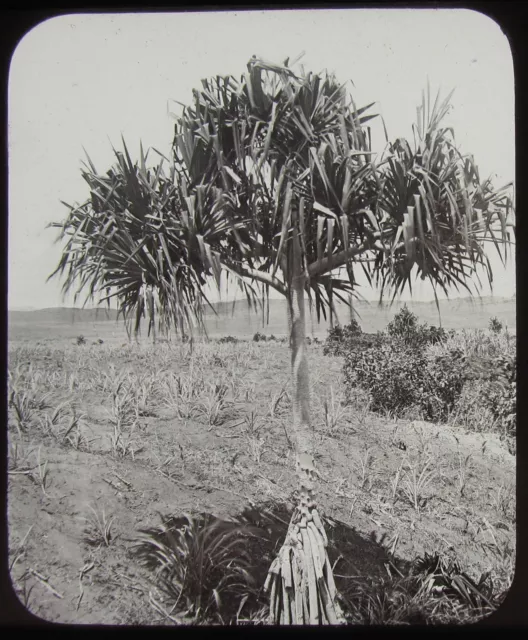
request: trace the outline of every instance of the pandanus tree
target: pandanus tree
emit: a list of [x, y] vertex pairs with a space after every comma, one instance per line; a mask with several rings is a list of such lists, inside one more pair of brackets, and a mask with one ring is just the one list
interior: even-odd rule
[[458, 152], [451, 129], [441, 125], [450, 103], [424, 95], [411, 143], [399, 138], [378, 155], [373, 153], [369, 125], [371, 104], [357, 109], [346, 89], [332, 74], [307, 73], [253, 58], [240, 80], [224, 75], [205, 81], [177, 118], [168, 177], [159, 166], [147, 172], [142, 151], [139, 165], [119, 155], [118, 169], [101, 178], [92, 167], [86, 175], [92, 198], [81, 207], [72, 208], [61, 234], [69, 238], [57, 271], [67, 274], [65, 289], [90, 282], [90, 295], [99, 288], [117, 297], [125, 314], [133, 308], [138, 319], [144, 285], [157, 292], [157, 304], [169, 323], [189, 327], [200, 317], [205, 279], [214, 277], [220, 290], [222, 271], [239, 282], [251, 305], [274, 289], [286, 298], [289, 318], [293, 404], [293, 430], [300, 495], [284, 543], [270, 569], [266, 585], [270, 593], [270, 620], [275, 623], [312, 624], [337, 623], [343, 621], [327, 551], [327, 538], [315, 497], [314, 445], [310, 423], [309, 371], [305, 333], [305, 302], [314, 306], [318, 318], [333, 314], [336, 299], [346, 303], [356, 287], [357, 268], [362, 270], [369, 282], [397, 294], [419, 276], [448, 293], [452, 286], [471, 289], [472, 278], [482, 266], [491, 284], [492, 274], [484, 243], [490, 241], [505, 257], [513, 211], [508, 186], [496, 191], [489, 180], [481, 181], [473, 159]]
[[[122, 317], [129, 334], [138, 334], [143, 318], [148, 319], [148, 330], [155, 339], [156, 327], [167, 331], [172, 328], [184, 335], [192, 334], [194, 326], [203, 327], [203, 308], [208, 301], [204, 290], [210, 270], [201, 257], [200, 249], [208, 251], [229, 229], [218, 213], [212, 213], [206, 222], [201, 221], [200, 228], [204, 243], [197, 241], [193, 217], [184, 216], [184, 198], [172, 166], [165, 173], [163, 159], [155, 166], [147, 168], [148, 155], [141, 146], [139, 163], [133, 163], [124, 140], [122, 153], [114, 150], [117, 162], [104, 174], [99, 174], [88, 155], [81, 174], [89, 188], [90, 196], [83, 204], [76, 206], [63, 203], [70, 210], [67, 220], [49, 225], [61, 229], [59, 240], [67, 240], [59, 264], [49, 278], [59, 275], [64, 278], [63, 293], [74, 291], [74, 301], [85, 291], [84, 305], [91, 300], [110, 305], [112, 299], [117, 300], [118, 317]], [[205, 204], [210, 204], [215, 195], [212, 189]], [[214, 272], [219, 278], [219, 265], [215, 262]]]

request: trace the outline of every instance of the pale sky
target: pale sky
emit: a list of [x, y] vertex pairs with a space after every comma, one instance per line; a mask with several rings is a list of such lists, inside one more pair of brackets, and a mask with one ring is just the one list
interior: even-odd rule
[[[342, 10], [269, 11], [169, 14], [66, 15], [40, 24], [22, 39], [13, 56], [10, 70], [8, 104], [9, 184], [9, 308], [41, 308], [73, 304], [71, 299], [62, 300], [59, 281], [44, 282], [59, 260], [62, 248], [54, 243], [58, 230], [45, 228], [50, 221], [63, 221], [68, 210], [59, 202], [82, 203], [89, 193], [80, 173], [84, 145], [99, 171], [105, 172], [114, 161], [111, 143], [119, 149], [122, 135], [136, 158], [139, 152], [139, 141], [168, 155], [175, 126], [167, 111], [180, 112], [177, 102], [188, 103], [201, 79], [219, 74], [240, 77], [253, 54], [277, 63], [305, 52], [302, 62], [309, 71], [333, 70], [341, 82], [351, 80], [350, 90], [358, 107], [377, 101], [375, 111], [382, 114], [391, 140], [402, 134], [411, 140], [411, 127], [428, 77], [434, 94], [439, 87], [444, 96], [454, 87], [453, 108], [445, 122], [454, 126], [457, 143], [463, 152], [473, 152], [483, 178], [493, 173], [497, 187], [514, 179], [514, 84], [512, 59], [508, 41], [498, 25], [484, 15], [468, 10]], [[490, 255], [495, 273], [494, 295], [511, 297], [515, 292], [515, 266], [503, 270], [494, 254]], [[381, 150], [384, 142], [381, 123], [372, 120], [374, 147]], [[432, 293], [425, 282], [413, 289], [415, 299], [431, 299]], [[369, 300], [377, 295], [361, 288], [362, 295]], [[489, 295], [489, 287], [484, 287], [481, 295]]]

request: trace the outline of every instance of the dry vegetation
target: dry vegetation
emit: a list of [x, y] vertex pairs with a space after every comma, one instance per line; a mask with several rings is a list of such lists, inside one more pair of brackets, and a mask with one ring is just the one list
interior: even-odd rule
[[[9, 512], [10, 570], [18, 597], [30, 611], [49, 621], [120, 624], [175, 624], [183, 622], [258, 623], [265, 619], [267, 599], [262, 589], [267, 570], [283, 540], [297, 484], [294, 474], [290, 428], [289, 349], [279, 341], [210, 342], [113, 345], [72, 341], [68, 344], [55, 342], [11, 345], [9, 355]], [[349, 622], [390, 623], [465, 621], [482, 617], [497, 607], [512, 581], [515, 553], [515, 459], [506, 440], [486, 426], [485, 416], [452, 415], [445, 425], [371, 412], [368, 393], [359, 390], [344, 404], [343, 358], [323, 354], [323, 345], [311, 344], [313, 425], [317, 444], [316, 458], [321, 477], [318, 496], [325, 516], [337, 586]], [[482, 344], [482, 336], [467, 332], [449, 339], [460, 345]]]

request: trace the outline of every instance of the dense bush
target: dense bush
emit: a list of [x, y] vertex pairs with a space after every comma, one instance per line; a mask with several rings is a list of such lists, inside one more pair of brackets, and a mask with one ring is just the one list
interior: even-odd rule
[[344, 379], [347, 395], [355, 387], [359, 387], [369, 391], [372, 401], [371, 408], [375, 411], [387, 409], [399, 413], [405, 408], [412, 406], [417, 402], [420, 383], [419, 379], [421, 367], [417, 366], [417, 361], [422, 355], [405, 348], [401, 344], [387, 343], [362, 349], [351, 349], [345, 354]]
[[427, 358], [423, 377], [424, 385], [424, 390], [421, 396], [420, 405], [423, 417], [428, 420], [439, 422], [445, 421], [453, 410], [459, 398], [466, 380], [466, 362], [461, 351], [457, 350], [451, 350], [443, 354]]
[[381, 342], [363, 349], [354, 349], [347, 352], [345, 357], [344, 374], [347, 396], [354, 387], [359, 387], [368, 391], [371, 397], [371, 406], [374, 411], [389, 411], [396, 415], [401, 415], [411, 408], [416, 408], [424, 419], [435, 421], [444, 421], [452, 410], [462, 389], [465, 378], [465, 365], [461, 352], [453, 351], [442, 355], [431, 357], [423, 350], [412, 347], [399, 340]]
[[253, 341], [256, 342], [264, 342], [267, 340], [266, 335], [259, 332], [256, 332], [253, 337]]
[[352, 347], [349, 342], [345, 354], [344, 377], [347, 398], [351, 398], [356, 387], [369, 393], [373, 411], [389, 411], [400, 417], [411, 410], [417, 411], [423, 419], [439, 422], [447, 420], [450, 415], [459, 423], [470, 429], [497, 429], [512, 436], [516, 429], [516, 360], [513, 340], [503, 333], [500, 341], [496, 335], [475, 331], [451, 335], [437, 344], [407, 341], [401, 338], [402, 332], [392, 337], [380, 335], [372, 342], [366, 343], [364, 334]]
[[329, 330], [327, 338], [324, 345], [323, 351], [324, 355], [342, 355], [355, 343], [362, 334], [362, 330], [358, 322], [354, 319], [346, 326], [337, 325]]
[[488, 360], [481, 367], [482, 371], [478, 376], [474, 375], [470, 378], [480, 380], [479, 396], [484, 407], [490, 411], [500, 430], [513, 435], [516, 429], [516, 372], [515, 357], [511, 355], [503, 355]]
[[503, 322], [499, 321], [497, 317], [492, 317], [489, 322], [489, 329], [494, 333], [499, 333], [502, 331], [503, 327]]
[[417, 347], [421, 347], [427, 344], [434, 344], [442, 341], [446, 339], [448, 333], [442, 328], [425, 324], [419, 324], [417, 316], [408, 309], [407, 305], [405, 305], [394, 317], [393, 321], [388, 324], [387, 328], [387, 332], [390, 337], [394, 339], [398, 339], [409, 345]]
[[394, 317], [393, 321], [388, 324], [387, 328], [387, 332], [390, 336], [405, 339], [409, 336], [417, 332], [419, 326], [417, 316], [410, 311], [406, 304]]
[[353, 388], [359, 387], [370, 393], [373, 411], [390, 411], [399, 416], [412, 408], [416, 409], [423, 418], [438, 421], [445, 420], [459, 397], [464, 381], [462, 354], [458, 349], [443, 350], [435, 354], [427, 354], [426, 346], [443, 344], [449, 335], [441, 328], [420, 324], [417, 317], [405, 305], [394, 317], [387, 327], [387, 332], [374, 335], [363, 334], [356, 321], [345, 327], [336, 327], [330, 330], [324, 349], [325, 355], [345, 355], [345, 383], [348, 397]]
[[[438, 344], [443, 342], [455, 332], [446, 332], [443, 328], [425, 324], [419, 324], [417, 316], [408, 309], [406, 304], [394, 317], [393, 320], [389, 323], [385, 335], [379, 332], [375, 339], [379, 342], [386, 338], [390, 341], [397, 341], [414, 348], [422, 348], [430, 344]], [[328, 336], [325, 342], [323, 353], [326, 355], [343, 356], [354, 348], [360, 349], [365, 346], [373, 339], [372, 334], [367, 341], [362, 340], [363, 334], [360, 325], [355, 319], [350, 324], [343, 326], [338, 325], [328, 331]]]

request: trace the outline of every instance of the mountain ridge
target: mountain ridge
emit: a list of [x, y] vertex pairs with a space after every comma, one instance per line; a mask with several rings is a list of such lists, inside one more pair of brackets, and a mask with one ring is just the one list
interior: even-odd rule
[[[59, 307], [32, 308], [15, 308], [8, 309], [8, 315], [15, 317], [30, 316], [34, 314], [56, 315], [77, 314], [88, 317], [98, 314], [103, 315], [115, 320], [117, 316], [117, 309], [102, 307]], [[439, 300], [439, 306], [459, 304], [475, 305], [496, 304], [506, 302], [516, 303], [516, 296], [489, 296], [459, 297]], [[396, 300], [392, 303], [384, 300], [380, 306], [389, 309], [406, 305], [410, 308], [418, 306], [436, 306], [436, 302], [432, 300]], [[237, 308], [248, 309], [247, 301], [240, 299], [213, 302], [212, 306], [219, 310], [231, 309], [233, 305]], [[379, 300], [358, 300], [353, 302], [353, 307], [379, 307]], [[282, 298], [270, 298], [269, 304], [282, 306], [286, 301]], [[338, 302], [336, 306], [341, 307], [347, 307], [346, 303]], [[206, 313], [212, 313], [210, 308], [206, 305]]]
[[[361, 327], [366, 332], [382, 331], [405, 304], [417, 316], [420, 322], [443, 327], [447, 329], [476, 328], [482, 329], [487, 327], [491, 318], [496, 317], [506, 326], [513, 330], [516, 326], [516, 297], [481, 296], [439, 301], [440, 317], [434, 301], [395, 301], [392, 305], [385, 301], [381, 307], [377, 301], [354, 301], [353, 307]], [[8, 326], [10, 335], [60, 335], [78, 332], [83, 334], [112, 331], [120, 332], [123, 326], [122, 318], [117, 319], [117, 310], [103, 308], [52, 307], [29, 311], [8, 311]], [[288, 330], [286, 299], [269, 299], [269, 323], [265, 322], [267, 313], [260, 308], [256, 311], [248, 308], [246, 300], [213, 302], [216, 314], [207, 307], [205, 315], [205, 324], [209, 335], [227, 335], [252, 336], [256, 331], [279, 335], [286, 334]], [[307, 333], [324, 337], [329, 326], [328, 318], [317, 321], [315, 311], [307, 305], [306, 322]], [[338, 303], [336, 307], [337, 315], [334, 324], [350, 322], [350, 309], [343, 303]]]

